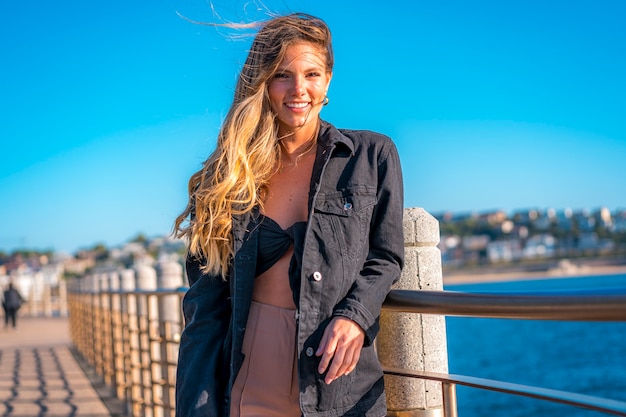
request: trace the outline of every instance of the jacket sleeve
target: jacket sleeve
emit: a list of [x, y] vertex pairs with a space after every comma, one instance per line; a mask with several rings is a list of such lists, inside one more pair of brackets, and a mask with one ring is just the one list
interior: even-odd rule
[[393, 283], [399, 279], [404, 260], [404, 244], [402, 220], [403, 216], [403, 184], [399, 157], [394, 144], [389, 140], [381, 151], [378, 163], [377, 203], [374, 208], [370, 224], [369, 247], [368, 254], [360, 272], [347, 295], [336, 307], [334, 312], [334, 316], [344, 316], [354, 321], [365, 330], [365, 345], [369, 346], [375, 338], [379, 329], [379, 318], [382, 305]]
[[218, 276], [204, 275], [200, 270], [198, 261], [188, 256], [186, 264], [187, 274], [191, 285], [183, 300], [183, 309], [185, 324], [181, 337], [177, 371], [176, 394], [176, 415], [182, 417], [198, 416], [209, 417], [217, 417], [223, 415], [222, 411], [225, 399], [225, 391], [228, 379], [228, 364], [224, 357], [223, 348], [228, 329], [231, 313], [228, 282]]

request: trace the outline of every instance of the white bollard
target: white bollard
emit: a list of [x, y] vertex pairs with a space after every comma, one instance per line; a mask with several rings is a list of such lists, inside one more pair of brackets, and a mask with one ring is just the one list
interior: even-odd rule
[[[182, 315], [179, 294], [159, 296], [159, 313], [162, 342], [161, 347], [161, 356], [163, 359], [161, 368], [164, 379], [163, 394], [162, 400], [165, 409], [169, 410], [174, 408], [175, 400], [175, 389], [176, 367], [171, 365], [176, 363], [180, 338]], [[182, 265], [175, 261], [168, 259], [163, 259], [157, 265], [157, 269], [158, 285], [160, 290], [175, 290], [183, 285], [183, 276]]]
[[[448, 373], [448, 368], [445, 317], [437, 315], [429, 315], [383, 311], [381, 315], [381, 330], [377, 340], [378, 355], [383, 366], [441, 373]], [[442, 290], [443, 286], [441, 256], [437, 245], [439, 241], [439, 226], [437, 220], [422, 208], [411, 208], [404, 211], [405, 264], [401, 278], [392, 289], [415, 290]], [[419, 417], [443, 416], [442, 383], [395, 376], [384, 376], [387, 395], [388, 416]]]
[[[137, 299], [137, 311], [140, 335], [139, 339], [142, 370], [142, 396], [145, 406], [142, 411], [142, 415], [149, 417], [163, 417], [163, 408], [155, 405], [162, 399], [162, 390], [160, 385], [153, 385], [153, 381], [158, 381], [162, 379], [162, 373], [159, 365], [161, 356], [159, 341], [159, 330], [158, 303], [156, 297], [138, 294]], [[136, 281], [137, 291], [157, 291], [157, 274], [153, 267], [146, 265], [138, 265], [136, 269]]]

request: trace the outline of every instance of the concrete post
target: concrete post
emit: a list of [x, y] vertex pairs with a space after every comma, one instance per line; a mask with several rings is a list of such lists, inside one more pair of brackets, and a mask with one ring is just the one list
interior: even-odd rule
[[[122, 292], [133, 292], [136, 288], [136, 284], [135, 271], [131, 269], [125, 269], [120, 272], [120, 288]], [[131, 298], [134, 301], [134, 297], [131, 295], [123, 297], [122, 298], [121, 308], [124, 313], [136, 314], [136, 307], [135, 302], [130, 302]]]
[[123, 328], [123, 338], [125, 346], [124, 361], [124, 372], [126, 408], [125, 413], [132, 416], [140, 415], [138, 410], [133, 409], [132, 404], [134, 399], [141, 398], [141, 379], [139, 339], [137, 314], [136, 313], [137, 302], [134, 294], [125, 294], [123, 293], [136, 291], [136, 282], [135, 271], [132, 269], [125, 269], [120, 272], [120, 287], [122, 292], [121, 303], [121, 308]]
[[110, 271], [108, 275], [109, 283], [109, 289], [112, 291], [119, 291], [120, 289], [121, 282], [120, 275], [119, 271], [115, 270], [114, 271]]
[[107, 293], [110, 288], [109, 271], [103, 271], [96, 275], [99, 288], [97, 296], [100, 302], [97, 321], [96, 325], [98, 330], [99, 339], [96, 346], [100, 361], [100, 373], [106, 385], [111, 385], [113, 376], [112, 367], [113, 358], [112, 353], [111, 328], [111, 308], [110, 297]]
[[67, 285], [67, 281], [63, 278], [59, 280], [58, 286], [59, 296], [58, 294], [59, 300], [59, 315], [62, 317], [68, 317], [68, 302]]
[[[162, 260], [157, 265], [157, 281], [159, 290], [175, 290], [183, 285], [183, 276], [182, 265], [175, 261], [169, 260]], [[180, 335], [180, 330], [179, 324], [181, 317], [181, 312], [180, 297], [177, 295], [168, 295], [159, 297], [159, 319], [164, 322], [167, 322], [169, 326], [175, 335]]]
[[[158, 289], [158, 286], [156, 270], [151, 266], [143, 265], [136, 268], [136, 289], [139, 290], [154, 291]], [[158, 304], [155, 297], [139, 296], [137, 300], [137, 314], [141, 317], [146, 317], [153, 321], [158, 320]]]
[[112, 379], [113, 389], [117, 398], [124, 398], [125, 392], [124, 346], [123, 339], [123, 323], [122, 319], [121, 302], [122, 297], [120, 292], [121, 284], [121, 274], [117, 269], [108, 273], [109, 283], [109, 289], [111, 292], [110, 298], [111, 326], [110, 331], [112, 354]]
[[52, 295], [51, 286], [49, 282], [42, 282], [42, 299], [43, 313], [44, 317], [49, 318], [53, 316]]
[[[178, 356], [178, 349], [181, 330], [181, 313], [180, 298], [178, 294], [172, 295], [163, 295], [159, 297], [159, 313], [161, 341], [161, 368], [164, 379], [162, 402], [166, 416], [174, 408], [175, 400], [175, 387], [173, 383], [176, 377], [176, 367], [169, 364], [175, 364]], [[164, 259], [157, 263], [157, 279], [159, 290], [175, 290], [183, 285], [183, 276], [182, 265], [175, 261], [168, 259]]]
[[90, 273], [83, 278], [80, 283], [82, 293], [82, 300], [86, 315], [86, 320], [81, 323], [83, 330], [83, 337], [81, 341], [82, 349], [91, 365], [97, 367], [98, 362], [96, 352], [96, 347], [99, 336], [96, 329], [97, 319], [97, 311], [99, 307], [99, 299], [97, 292], [99, 289], [97, 278], [95, 273]]
[[[169, 260], [162, 260], [157, 265], [157, 285], [160, 290], [173, 290], [183, 286], [183, 277], [182, 266], [177, 262]], [[178, 295], [160, 297], [159, 308], [159, 318], [164, 321], [175, 322], [180, 319], [180, 304]]]
[[[143, 295], [137, 295], [137, 311], [139, 322], [139, 332], [140, 352], [142, 368], [142, 395], [144, 408], [141, 414], [146, 417], [163, 417], [163, 408], [156, 405], [162, 397], [162, 388], [158, 385], [153, 385], [153, 381], [162, 381], [162, 373], [160, 367], [154, 365], [160, 362], [160, 355], [158, 323], [158, 304], [155, 296]], [[153, 291], [157, 290], [157, 275], [155, 269], [148, 265], [141, 265], [136, 267], [137, 290], [144, 290]]]
[[[383, 311], [381, 315], [381, 330], [377, 339], [377, 347], [380, 360], [383, 366], [433, 372], [448, 373], [445, 316], [390, 312]], [[405, 264], [401, 278], [392, 289], [417, 290], [443, 290], [441, 255], [438, 246], [440, 234], [437, 220], [421, 208], [405, 209], [403, 222], [405, 245]], [[443, 416], [443, 403], [441, 383], [417, 379], [392, 376], [385, 376], [388, 412], [388, 416], [409, 417]]]
[[[43, 297], [44, 285], [44, 278], [42, 272], [36, 272], [31, 276], [31, 280], [30, 285], [28, 288], [28, 297], [29, 317], [37, 317], [41, 314], [45, 314], [44, 301]], [[20, 289], [18, 285], [18, 290]], [[24, 279], [25, 277], [21, 278]]]

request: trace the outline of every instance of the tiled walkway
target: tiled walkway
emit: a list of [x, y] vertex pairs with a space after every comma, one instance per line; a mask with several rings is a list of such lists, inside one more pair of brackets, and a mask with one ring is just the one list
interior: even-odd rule
[[70, 347], [67, 319], [54, 318], [48, 319], [33, 319], [25, 318], [19, 320], [17, 330], [0, 327], [0, 417], [108, 417], [113, 415], [98, 395], [96, 390], [73, 356]]

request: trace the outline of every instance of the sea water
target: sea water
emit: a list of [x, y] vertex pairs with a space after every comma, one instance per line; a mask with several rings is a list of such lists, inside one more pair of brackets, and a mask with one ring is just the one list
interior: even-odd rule
[[[446, 322], [450, 373], [498, 380], [591, 395], [614, 400], [626, 401], [626, 322], [561, 322], [557, 321], [447, 317]], [[608, 415], [590, 410], [514, 395], [504, 394], [457, 385], [457, 392], [459, 417], [523, 416], [544, 417], [550, 416], [587, 417]], [[582, 292], [626, 294], [626, 275], [606, 275], [571, 278], [558, 278], [477, 284], [445, 285], [446, 290], [483, 293]]]

